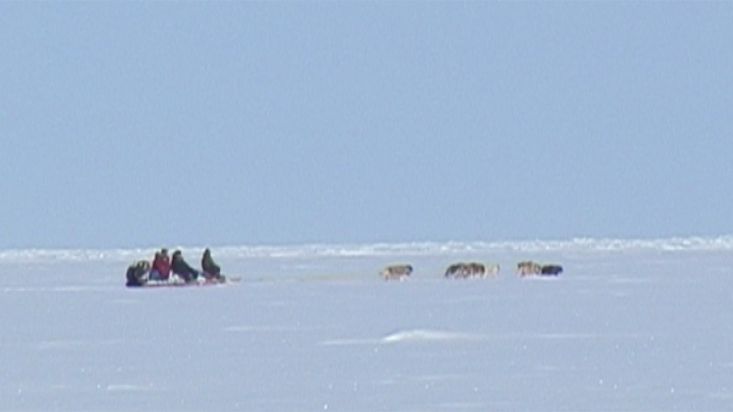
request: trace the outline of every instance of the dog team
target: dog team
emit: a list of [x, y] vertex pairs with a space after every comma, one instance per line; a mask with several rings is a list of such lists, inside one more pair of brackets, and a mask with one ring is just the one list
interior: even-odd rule
[[[496, 264], [486, 264], [475, 262], [460, 262], [449, 265], [443, 277], [447, 278], [458, 279], [485, 278], [497, 276], [500, 270], [500, 265]], [[522, 261], [517, 264], [517, 273], [520, 277], [531, 276], [557, 276], [563, 272], [563, 267], [556, 264], [542, 264], [532, 261]], [[413, 272], [413, 267], [408, 264], [387, 265], [379, 274], [386, 280], [403, 280], [408, 278]]]

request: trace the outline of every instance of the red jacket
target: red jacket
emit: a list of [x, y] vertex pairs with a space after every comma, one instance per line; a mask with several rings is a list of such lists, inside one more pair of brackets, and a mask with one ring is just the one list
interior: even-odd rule
[[157, 271], [161, 276], [161, 278], [166, 280], [170, 277], [171, 265], [170, 260], [168, 256], [164, 256], [160, 254], [156, 254], [155, 258], [152, 264], [152, 271]]

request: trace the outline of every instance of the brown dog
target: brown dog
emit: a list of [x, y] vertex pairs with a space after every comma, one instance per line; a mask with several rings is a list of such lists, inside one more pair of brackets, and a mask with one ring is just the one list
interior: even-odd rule
[[494, 264], [484, 265], [483, 263], [473, 262], [467, 263], [459, 262], [448, 267], [443, 277], [461, 279], [472, 278], [485, 278], [491, 276], [495, 276], [499, 273], [500, 267], [498, 264]]

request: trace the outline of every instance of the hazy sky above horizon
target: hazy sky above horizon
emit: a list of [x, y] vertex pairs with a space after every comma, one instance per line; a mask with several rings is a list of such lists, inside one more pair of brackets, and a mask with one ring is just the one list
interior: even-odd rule
[[733, 168], [733, 3], [725, 2], [296, 2], [0, 2], [0, 247], [124, 247], [179, 244], [199, 245], [444, 240], [552, 239], [575, 237], [654, 237], [733, 234], [731, 177]]

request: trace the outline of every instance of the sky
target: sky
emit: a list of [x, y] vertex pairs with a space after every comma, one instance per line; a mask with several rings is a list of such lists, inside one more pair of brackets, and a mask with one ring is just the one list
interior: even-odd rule
[[396, 242], [466, 240], [563, 239], [577, 237], [624, 238], [733, 234], [731, 177], [733, 169], [733, 2], [392, 2], [0, 2], [0, 248], [136, 247], [140, 246]]

